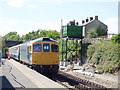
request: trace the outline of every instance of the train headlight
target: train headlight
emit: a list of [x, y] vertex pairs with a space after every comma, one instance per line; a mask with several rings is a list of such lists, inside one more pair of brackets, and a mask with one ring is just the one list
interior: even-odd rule
[[40, 68], [42, 68], [42, 65], [40, 65]]
[[52, 68], [52, 65], [49, 67]]

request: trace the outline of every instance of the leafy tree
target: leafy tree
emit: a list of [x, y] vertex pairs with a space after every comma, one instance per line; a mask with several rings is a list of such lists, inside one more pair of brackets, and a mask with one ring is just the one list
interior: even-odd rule
[[18, 41], [22, 40], [21, 37], [16, 33], [18, 32], [10, 32], [1, 38], [3, 38], [3, 40], [9, 40]]
[[25, 35], [22, 35], [21, 39], [24, 40], [25, 39]]
[[106, 36], [107, 34], [107, 32], [103, 29], [102, 29], [100, 25], [97, 29], [97, 32], [98, 36]]
[[40, 30], [39, 28], [37, 31], [37, 36], [39, 34]]
[[32, 31], [33, 37], [35, 35], [35, 31]]
[[115, 36], [111, 38], [111, 41], [114, 43], [120, 43], [120, 33]]
[[97, 36], [97, 35], [94, 28], [92, 29], [90, 29], [88, 33], [88, 38], [96, 38]]
[[33, 36], [32, 40], [39, 38], [39, 35], [35, 35], [37, 36]]
[[25, 36], [25, 40], [32, 40], [33, 36], [33, 34], [26, 34]]
[[8, 38], [12, 35], [17, 35], [17, 32], [10, 32], [4, 36], [2, 37], [7, 40], [7, 38]]
[[46, 37], [47, 35], [47, 31], [43, 30], [42, 32], [41, 30], [40, 37]]
[[56, 40], [60, 38], [60, 36], [59, 32], [55, 31], [57, 30], [52, 30], [46, 31], [48, 30], [42, 30], [38, 29], [37, 31], [33, 31], [28, 33], [28, 34], [22, 36], [22, 40], [25, 36], [25, 40], [32, 40], [43, 37], [48, 37]]
[[40, 36], [38, 37], [48, 37], [56, 40], [60, 38], [60, 35], [56, 30], [52, 31], [48, 31], [44, 30], [40, 32]]
[[7, 38], [7, 40], [20, 41], [22, 40], [20, 36], [18, 35], [11, 35], [11, 36]]

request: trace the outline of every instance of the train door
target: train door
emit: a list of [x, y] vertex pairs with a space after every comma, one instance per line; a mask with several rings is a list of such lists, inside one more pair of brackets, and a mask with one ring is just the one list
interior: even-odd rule
[[30, 65], [32, 61], [32, 55], [31, 44], [28, 49], [28, 58]]
[[20, 46], [18, 46], [18, 60], [20, 60]]

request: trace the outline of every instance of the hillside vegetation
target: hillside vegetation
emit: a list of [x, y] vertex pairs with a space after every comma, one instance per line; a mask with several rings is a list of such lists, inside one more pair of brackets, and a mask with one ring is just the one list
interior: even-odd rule
[[96, 43], [92, 45], [89, 46], [87, 52], [87, 58], [88, 56], [87, 62], [92, 65], [95, 66], [98, 71], [101, 71], [101, 73], [114, 73], [118, 71], [120, 67], [120, 51], [119, 53], [120, 49], [120, 44], [116, 43], [115, 44], [111, 42], [103, 42], [105, 43], [101, 42], [97, 42], [99, 43]]

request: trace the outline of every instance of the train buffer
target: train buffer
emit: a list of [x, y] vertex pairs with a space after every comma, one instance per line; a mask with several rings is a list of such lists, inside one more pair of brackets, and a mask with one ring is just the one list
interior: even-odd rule
[[1, 80], [0, 81], [2, 81], [2, 86], [0, 82], [0, 87], [4, 88], [2, 89], [7, 88], [62, 88], [67, 89], [57, 83], [42, 75], [34, 70], [31, 69], [24, 65], [23, 65], [16, 61], [12, 59], [10, 60], [6, 59], [2, 59], [3, 63], [4, 61], [4, 66], [3, 64], [1, 68], [0, 66], [0, 79], [3, 79]]

